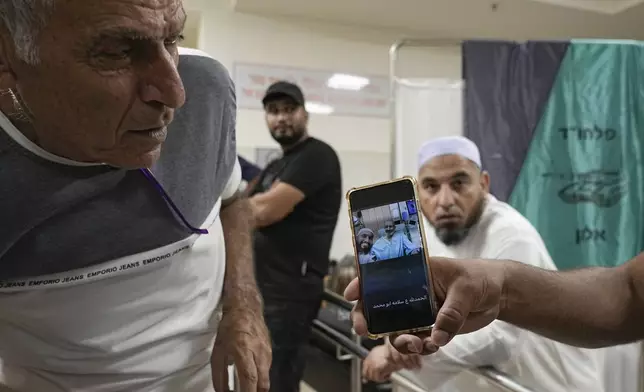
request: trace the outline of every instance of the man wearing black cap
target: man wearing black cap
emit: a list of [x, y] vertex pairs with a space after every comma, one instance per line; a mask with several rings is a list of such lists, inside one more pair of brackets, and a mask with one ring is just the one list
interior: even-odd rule
[[308, 118], [303, 93], [297, 85], [281, 81], [269, 87], [263, 100], [267, 125], [273, 139], [279, 143], [284, 153], [282, 157], [268, 164], [249, 193], [255, 220], [254, 248], [257, 280], [264, 299], [264, 311], [273, 346], [273, 360], [270, 373], [271, 381], [271, 391], [286, 392], [298, 391], [304, 368], [303, 350], [309, 339], [311, 322], [318, 314], [323, 288], [323, 277], [327, 274], [330, 248], [342, 198], [340, 164], [336, 153], [329, 145], [308, 135], [307, 126]]

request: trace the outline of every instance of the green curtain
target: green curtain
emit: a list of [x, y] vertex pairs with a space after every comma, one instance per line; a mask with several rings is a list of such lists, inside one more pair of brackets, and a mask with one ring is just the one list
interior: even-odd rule
[[612, 266], [621, 264], [641, 252], [644, 240], [644, 164], [644, 46], [640, 42], [573, 40], [569, 46], [536, 129], [520, 174], [508, 201], [533, 223], [542, 236], [559, 269], [567, 269], [588, 266]]

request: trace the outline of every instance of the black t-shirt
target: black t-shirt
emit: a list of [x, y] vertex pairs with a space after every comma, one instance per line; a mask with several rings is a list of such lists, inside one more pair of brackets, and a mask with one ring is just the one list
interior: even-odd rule
[[301, 286], [309, 284], [317, 286], [322, 277], [327, 273], [330, 249], [341, 203], [342, 191], [340, 164], [336, 153], [328, 144], [311, 137], [285, 153], [283, 157], [271, 162], [262, 173], [250, 195], [267, 191], [276, 180], [291, 185], [304, 193], [305, 197], [286, 218], [271, 225], [257, 230], [254, 235], [254, 244], [257, 279], [264, 296], [280, 297], [286, 295], [290, 297], [295, 293], [304, 294], [300, 290], [307, 290]]

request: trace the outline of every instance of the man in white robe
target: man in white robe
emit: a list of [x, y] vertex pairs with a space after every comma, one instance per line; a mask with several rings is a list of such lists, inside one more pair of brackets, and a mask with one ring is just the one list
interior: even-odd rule
[[[422, 146], [419, 153], [418, 177], [421, 206], [427, 224], [427, 243], [430, 256], [457, 258], [511, 259], [546, 269], [556, 268], [538, 232], [524, 217], [509, 205], [498, 200], [489, 193], [489, 174], [482, 170], [479, 151], [474, 143], [464, 137], [448, 137], [431, 140]], [[491, 365], [508, 374], [522, 384], [536, 391], [563, 392], [602, 392], [600, 352], [568, 346], [542, 337], [499, 320], [480, 330], [469, 334], [455, 336], [449, 344], [430, 356], [403, 355], [387, 344], [374, 348], [364, 363], [364, 377], [376, 381], [383, 381], [393, 372], [404, 368], [411, 369], [417, 382], [430, 391], [440, 390], [451, 391], [494, 390], [494, 387], [466, 371], [480, 366]]]
[[374, 244], [372, 250], [376, 260], [384, 260], [402, 257], [419, 252], [419, 247], [415, 245], [401, 232], [396, 231], [396, 226], [392, 220], [387, 220], [385, 223], [385, 235], [379, 238]]

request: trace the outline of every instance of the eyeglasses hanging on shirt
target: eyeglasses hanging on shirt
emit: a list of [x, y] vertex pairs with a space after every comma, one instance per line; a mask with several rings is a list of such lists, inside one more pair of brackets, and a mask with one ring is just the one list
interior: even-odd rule
[[154, 186], [175, 213], [186, 227], [191, 231], [196, 234], [208, 234], [208, 229], [203, 229], [197, 228], [191, 225], [187, 220], [173, 201], [162, 186], [154, 176], [149, 169], [145, 168], [139, 170]]

